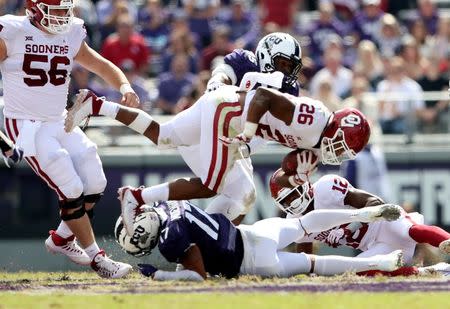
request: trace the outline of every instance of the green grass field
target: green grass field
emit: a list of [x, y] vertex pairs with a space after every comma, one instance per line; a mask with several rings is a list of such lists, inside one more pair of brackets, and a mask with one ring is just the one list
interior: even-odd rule
[[450, 279], [435, 277], [417, 278], [363, 278], [350, 274], [328, 278], [300, 276], [288, 279], [265, 279], [247, 276], [232, 280], [216, 279], [200, 283], [176, 282], [154, 282], [135, 273], [128, 278], [117, 280], [104, 280], [89, 272], [53, 273], [38, 273], [22, 272], [18, 273], [0, 273], [0, 309], [19, 308], [33, 309], [44, 308], [60, 309], [65, 308], [130, 308], [134, 309], [155, 308], [279, 308], [375, 308], [379, 309], [383, 308], [450, 308]]

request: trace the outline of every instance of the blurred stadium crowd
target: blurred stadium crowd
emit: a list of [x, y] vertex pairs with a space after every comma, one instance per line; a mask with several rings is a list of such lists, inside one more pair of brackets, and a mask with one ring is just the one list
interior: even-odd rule
[[[320, 1], [304, 0], [75, 0], [77, 15], [85, 21], [89, 42], [101, 54], [124, 70], [141, 100], [141, 108], [153, 114], [175, 114], [193, 104], [204, 92], [212, 71], [224, 56], [236, 48], [254, 50], [259, 39], [270, 32], [283, 31], [296, 36], [302, 47], [303, 68], [299, 77], [301, 93], [320, 99], [333, 111], [348, 105], [365, 111], [385, 134], [402, 134], [409, 130], [408, 117], [415, 116], [415, 129], [422, 133], [449, 133], [449, 99], [423, 99], [423, 91], [447, 91], [450, 67], [450, 1], [416, 0], [325, 0]], [[71, 97], [81, 88], [89, 88], [113, 101], [119, 101], [121, 95], [108, 87], [81, 67], [75, 67], [72, 73]], [[0, 14], [24, 14], [23, 2], [15, 0], [0, 0]], [[376, 100], [375, 112], [367, 111], [363, 95], [366, 91], [382, 95]], [[382, 97], [388, 92], [396, 95]]]

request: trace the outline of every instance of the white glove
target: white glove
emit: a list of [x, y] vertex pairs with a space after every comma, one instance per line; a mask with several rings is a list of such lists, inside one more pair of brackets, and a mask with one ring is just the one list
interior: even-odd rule
[[313, 174], [317, 169], [317, 165], [320, 159], [315, 155], [313, 151], [309, 150], [303, 150], [302, 152], [297, 154], [297, 164], [296, 175], [290, 177], [289, 180], [291, 183], [294, 182], [299, 185], [305, 182], [309, 181], [309, 176]]
[[204, 92], [210, 92], [214, 91], [223, 86], [227, 84], [217, 80], [211, 79], [207, 84], [206, 91]]
[[269, 73], [252, 72], [248, 72], [244, 75], [242, 79], [239, 87], [241, 91], [247, 91], [252, 90], [257, 83], [258, 83], [264, 86], [269, 86], [278, 89], [282, 88], [283, 81], [284, 75], [282, 72], [276, 71], [275, 72]]
[[339, 229], [335, 229], [331, 231], [328, 235], [326, 240], [331, 246], [334, 245], [338, 244], [341, 239], [345, 236], [345, 232], [344, 229], [340, 228]]

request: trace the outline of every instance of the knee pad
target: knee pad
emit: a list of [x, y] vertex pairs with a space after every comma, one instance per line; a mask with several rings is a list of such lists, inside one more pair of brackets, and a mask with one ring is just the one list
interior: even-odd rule
[[73, 199], [79, 197], [83, 192], [83, 185], [81, 180], [75, 170], [71, 159], [67, 151], [63, 149], [60, 149], [53, 154], [52, 159], [47, 165], [43, 167], [44, 171], [49, 177], [53, 182], [68, 199]]
[[103, 192], [101, 193], [86, 195], [84, 197], [84, 202], [87, 203], [91, 203], [95, 204], [100, 200], [103, 195]]
[[86, 212], [84, 206], [84, 196], [82, 195], [76, 199], [69, 201], [61, 201], [59, 202], [60, 212], [60, 216], [63, 221], [68, 221], [81, 218]]

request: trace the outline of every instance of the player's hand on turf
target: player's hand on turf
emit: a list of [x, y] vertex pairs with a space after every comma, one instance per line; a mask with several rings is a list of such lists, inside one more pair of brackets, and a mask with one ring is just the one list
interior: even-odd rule
[[158, 270], [157, 268], [150, 264], [137, 264], [138, 267], [141, 274], [147, 277], [153, 277], [154, 273]]
[[317, 170], [317, 166], [319, 161], [319, 158], [315, 155], [313, 151], [309, 150], [303, 150], [302, 152], [297, 154], [297, 164], [296, 175], [299, 180], [301, 180], [301, 183], [309, 181], [309, 177]]
[[121, 104], [128, 107], [138, 107], [140, 104], [140, 100], [136, 93], [132, 92], [128, 92], [123, 95], [121, 100]]
[[219, 137], [219, 139], [224, 145], [228, 147], [231, 146], [235, 146], [239, 147], [246, 144], [250, 142], [251, 138], [241, 133], [232, 138], [223, 136], [221, 137]]

